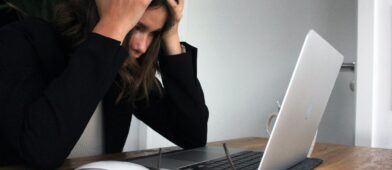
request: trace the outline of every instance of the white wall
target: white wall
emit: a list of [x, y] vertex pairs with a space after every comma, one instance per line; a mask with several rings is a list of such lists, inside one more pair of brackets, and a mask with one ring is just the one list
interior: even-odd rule
[[[275, 100], [282, 100], [306, 33], [311, 28], [316, 30], [336, 47], [341, 53], [349, 58], [349, 62], [355, 60], [356, 50], [356, 0], [219, 0], [188, 0], [182, 27], [182, 38], [199, 48], [198, 66], [199, 76], [210, 112], [208, 139], [210, 141], [251, 136], [267, 136], [265, 125], [268, 113], [277, 110]], [[349, 85], [346, 80], [354, 79], [354, 75], [351, 71], [340, 76], [338, 80], [339, 88], [334, 90], [335, 105], [338, 109], [328, 109], [330, 113], [326, 113], [326, 122], [321, 122], [324, 129], [319, 133], [321, 141], [327, 139], [332, 142], [354, 144], [354, 102], [353, 93], [347, 91]], [[153, 147], [166, 146], [171, 144], [149, 129], [142, 128], [147, 149]], [[342, 98], [342, 92], [348, 95]], [[341, 114], [344, 112], [352, 112], [347, 114]], [[346, 102], [348, 107], [343, 106]], [[335, 128], [341, 130], [336, 132]]]
[[364, 0], [359, 0], [359, 23], [358, 27], [359, 33], [358, 38], [358, 86], [360, 91], [358, 91], [357, 106], [358, 113], [357, 118], [356, 145], [388, 148], [392, 148], [392, 72], [392, 54], [391, 50], [392, 44], [392, 0], [376, 0], [372, 1]]
[[[316, 30], [339, 51], [343, 54], [345, 58], [344, 61], [348, 63], [356, 62], [357, 38], [357, 0], [308, 0], [309, 5], [310, 27]], [[353, 145], [355, 140], [355, 93], [350, 88], [350, 83], [356, 79], [355, 71], [349, 69], [345, 69], [340, 72], [325, 112], [319, 127], [318, 142]]]
[[357, 109], [356, 118], [356, 125], [355, 144], [361, 146], [371, 146], [372, 125], [373, 99], [373, 77], [374, 73], [373, 68], [374, 38], [374, 1], [364, 0], [358, 0], [358, 47], [357, 70], [357, 93], [356, 104], [357, 102], [356, 111]]
[[391, 84], [392, 78], [392, 58], [391, 54], [392, 46], [391, 39], [392, 41], [392, 0], [376, 0], [375, 9], [376, 10], [375, 17], [375, 33], [374, 31], [375, 38], [374, 47], [375, 45], [374, 58], [374, 95], [374, 117], [373, 121], [374, 129], [373, 141], [372, 146], [377, 147], [383, 147], [392, 148], [392, 99], [392, 88]]

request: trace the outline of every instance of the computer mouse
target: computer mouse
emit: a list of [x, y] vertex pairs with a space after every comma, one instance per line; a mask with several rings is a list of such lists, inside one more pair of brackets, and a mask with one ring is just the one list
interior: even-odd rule
[[149, 170], [148, 168], [144, 167], [144, 166], [129, 162], [121, 161], [96, 161], [98, 162], [94, 162], [83, 165], [75, 169], [76, 170]]

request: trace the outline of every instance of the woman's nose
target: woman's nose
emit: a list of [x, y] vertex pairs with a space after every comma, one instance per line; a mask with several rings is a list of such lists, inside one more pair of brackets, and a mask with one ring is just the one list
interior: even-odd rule
[[148, 35], [141, 33], [139, 33], [135, 35], [133, 44], [133, 49], [142, 54], [143, 54], [147, 51], [148, 45]]

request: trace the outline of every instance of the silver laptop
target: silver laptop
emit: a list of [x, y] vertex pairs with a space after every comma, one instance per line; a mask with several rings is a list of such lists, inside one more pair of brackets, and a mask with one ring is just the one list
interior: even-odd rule
[[[324, 112], [336, 80], [343, 61], [343, 56], [326, 41], [314, 31], [310, 30], [306, 37], [288, 87], [279, 113], [265, 150], [258, 167], [259, 170], [287, 169], [306, 159], [314, 137]], [[225, 157], [224, 150], [218, 147], [204, 147], [190, 150], [187, 150], [163, 155], [161, 161], [161, 168], [174, 169], [185, 167], [221, 157]], [[157, 163], [157, 155], [145, 158], [133, 160], [131, 162], [143, 165], [149, 167], [156, 167]], [[235, 154], [243, 150], [230, 148], [230, 152]]]

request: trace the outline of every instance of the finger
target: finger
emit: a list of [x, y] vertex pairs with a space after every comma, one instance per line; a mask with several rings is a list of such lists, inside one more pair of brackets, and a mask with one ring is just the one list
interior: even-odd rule
[[172, 8], [176, 7], [178, 4], [176, 0], [167, 0], [167, 1]]
[[176, 0], [178, 1], [178, 5], [182, 7], [184, 6], [184, 1], [186, 0]]
[[152, 3], [152, 0], [148, 0], [147, 5], [148, 6], [150, 6], [148, 5]]

